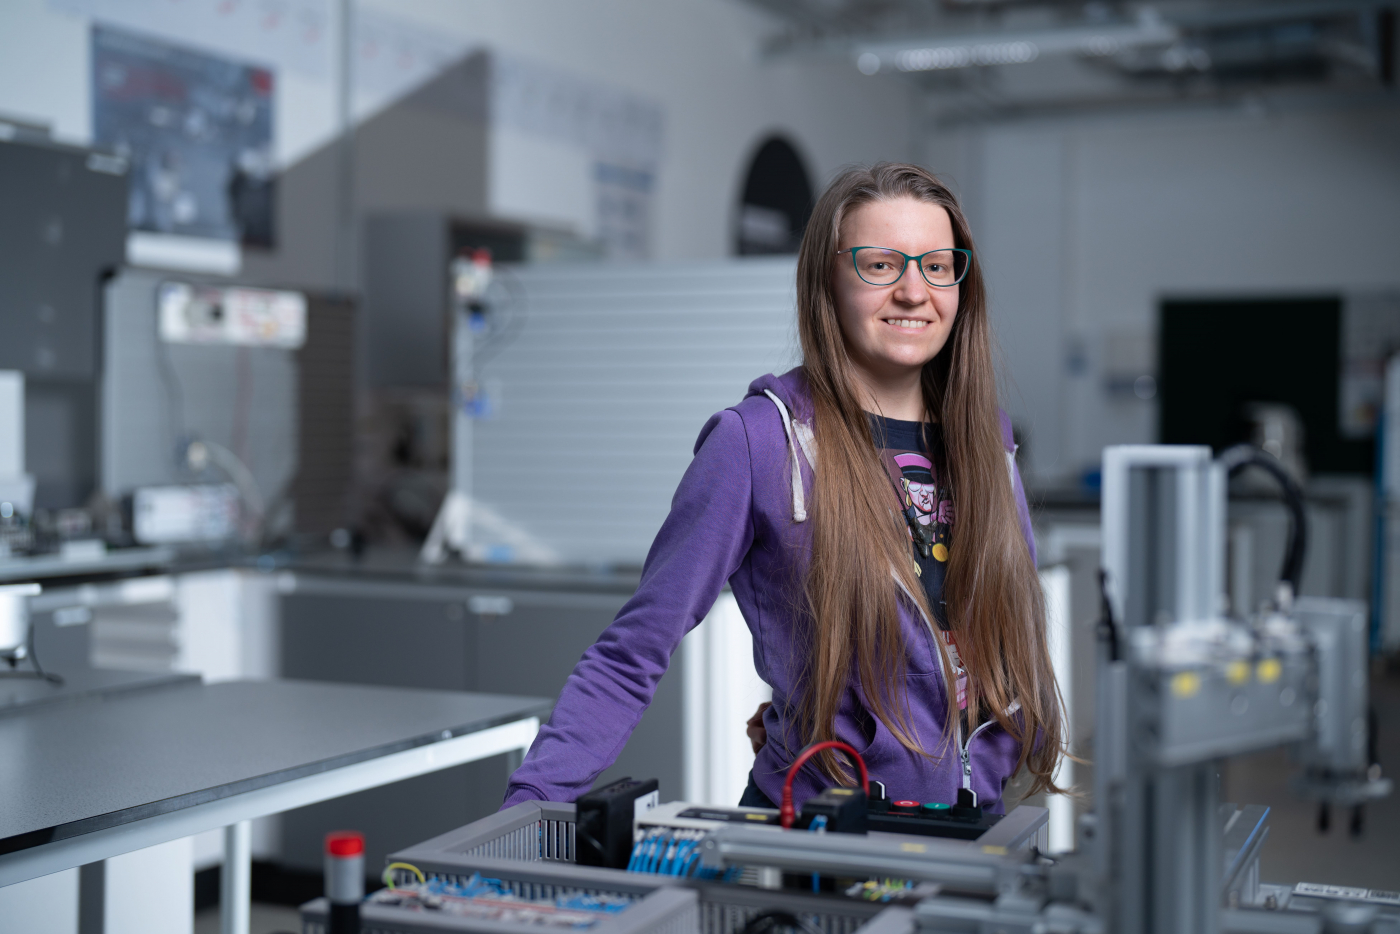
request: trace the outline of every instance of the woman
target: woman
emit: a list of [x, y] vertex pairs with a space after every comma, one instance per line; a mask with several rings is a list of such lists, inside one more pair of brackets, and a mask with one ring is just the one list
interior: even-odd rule
[[[844, 172], [814, 208], [800, 251], [797, 277], [802, 366], [784, 375], [759, 377], [739, 404], [710, 418], [646, 562], [640, 588], [568, 678], [551, 719], [510, 781], [506, 806], [530, 799], [573, 801], [614, 761], [640, 718], [682, 637], [704, 617], [727, 581], [753, 633], [756, 672], [773, 688], [773, 701], [749, 733], [761, 741], [744, 804], [779, 801], [787, 767], [809, 743], [836, 738], [853, 746], [894, 798], [953, 803], [960, 787], [975, 791], [981, 805], [1000, 813], [1005, 782], [1023, 765], [1031, 772], [1033, 790], [1049, 789], [1063, 745], [1060, 701], [1048, 654], [1031, 530], [1008, 421], [997, 407], [984, 289], [966, 222], [953, 196], [931, 173], [912, 165], [883, 164]], [[793, 784], [797, 804], [852, 772], [844, 756], [826, 752], [804, 767]]]

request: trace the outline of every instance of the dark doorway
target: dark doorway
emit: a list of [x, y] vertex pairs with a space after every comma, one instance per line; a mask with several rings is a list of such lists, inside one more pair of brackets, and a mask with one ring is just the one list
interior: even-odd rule
[[736, 252], [740, 255], [791, 254], [797, 251], [813, 206], [813, 191], [808, 174], [795, 148], [782, 137], [771, 137], [760, 146], [749, 167], [738, 213], [736, 236]]
[[1210, 444], [1216, 451], [1249, 438], [1244, 409], [1251, 403], [1284, 403], [1296, 409], [1304, 425], [1304, 450], [1311, 472], [1369, 474], [1373, 471], [1374, 442], [1344, 438], [1339, 431], [1339, 382], [1342, 306], [1339, 296], [1290, 299], [1226, 300], [1171, 300], [1162, 302], [1159, 324], [1160, 441], [1171, 444]]

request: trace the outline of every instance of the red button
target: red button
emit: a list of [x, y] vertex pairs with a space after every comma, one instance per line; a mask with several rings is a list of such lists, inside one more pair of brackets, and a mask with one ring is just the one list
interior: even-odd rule
[[892, 803], [891, 810], [896, 810], [917, 813], [921, 807], [921, 803], [917, 801], [905, 800], [900, 800]]
[[345, 857], [358, 856], [364, 854], [364, 839], [362, 833], [355, 831], [340, 831], [327, 834], [325, 842], [326, 851], [330, 856]]

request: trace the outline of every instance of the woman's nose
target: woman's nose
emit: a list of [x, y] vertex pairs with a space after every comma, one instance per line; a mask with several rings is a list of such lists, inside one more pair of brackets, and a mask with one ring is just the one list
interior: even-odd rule
[[900, 301], [913, 305], [920, 305], [929, 299], [929, 287], [916, 263], [912, 262], [906, 262], [903, 274], [896, 284], [895, 294]]

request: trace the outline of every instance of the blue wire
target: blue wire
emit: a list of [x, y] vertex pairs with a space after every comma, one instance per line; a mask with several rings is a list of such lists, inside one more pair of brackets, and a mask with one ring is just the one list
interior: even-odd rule
[[671, 876], [680, 843], [673, 839], [668, 848], [666, 856], [662, 863], [660, 873]]
[[646, 855], [648, 851], [654, 832], [650, 832], [645, 835], [635, 844], [632, 860], [628, 868], [633, 871], [644, 871]]
[[688, 838], [682, 840], [678, 843], [676, 853], [671, 865], [671, 870], [670, 874], [674, 876], [679, 876], [683, 865], [694, 845], [694, 841]]
[[[817, 832], [823, 829], [827, 826], [827, 815], [817, 815], [812, 819], [808, 829], [811, 832]], [[812, 872], [812, 890], [815, 894], [820, 891], [820, 877], [818, 872]]]
[[660, 860], [663, 854], [664, 838], [664, 834], [659, 834], [653, 844], [646, 871], [650, 873], [654, 873], [658, 872]]
[[639, 856], [643, 850], [645, 845], [645, 837], [634, 845], [629, 862], [627, 866], [627, 871], [636, 871]]
[[659, 870], [661, 874], [670, 874], [670, 870], [675, 858], [677, 844], [674, 838], [669, 840], [664, 852], [664, 856], [660, 863]]
[[683, 843], [674, 865], [672, 874], [679, 877], [685, 875], [695, 851], [698, 845], [698, 841], [692, 840], [687, 840]]
[[687, 860], [684, 868], [682, 874], [686, 876], [690, 875], [692, 868], [701, 858], [701, 842], [697, 839], [693, 843], [687, 855]]

